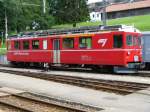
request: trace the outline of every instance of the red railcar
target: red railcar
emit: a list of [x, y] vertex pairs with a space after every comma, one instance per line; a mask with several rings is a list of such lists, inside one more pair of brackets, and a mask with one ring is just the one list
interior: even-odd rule
[[7, 40], [8, 46], [8, 50], [7, 57], [8, 61], [9, 61], [16, 64], [18, 63], [25, 64], [40, 64], [47, 63], [50, 65], [59, 64], [64, 65], [80, 65], [89, 66], [95, 68], [104, 68], [102, 67], [111, 68], [116, 68], [114, 69], [123, 68], [135, 68], [138, 64], [142, 62], [141, 39], [141, 33], [137, 32], [134, 27], [125, 27], [122, 26], [118, 28], [105, 28], [92, 31], [90, 30], [85, 30], [84, 28], [84, 32], [78, 32], [70, 34], [61, 34], [63, 33], [56, 34], [56, 32], [52, 34], [50, 34], [46, 36], [27, 36], [27, 35], [23, 37], [11, 38]]

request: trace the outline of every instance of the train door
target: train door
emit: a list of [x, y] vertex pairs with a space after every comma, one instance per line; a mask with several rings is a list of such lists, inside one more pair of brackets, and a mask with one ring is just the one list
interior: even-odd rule
[[53, 63], [60, 63], [60, 40], [58, 39], [54, 39], [53, 42]]

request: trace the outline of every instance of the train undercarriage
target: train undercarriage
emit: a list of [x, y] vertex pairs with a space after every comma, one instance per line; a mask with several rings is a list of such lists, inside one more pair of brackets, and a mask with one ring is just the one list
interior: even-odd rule
[[14, 67], [16, 67], [23, 68], [21, 67], [28, 68], [32, 68], [43, 69], [43, 70], [45, 69], [50, 70], [55, 68], [60, 69], [89, 69], [95, 72], [106, 73], [138, 73], [138, 71], [141, 67], [142, 68], [140, 63], [132, 63], [128, 64], [128, 67], [119, 66], [105, 65], [95, 65], [79, 64], [53, 64], [41, 62], [9, 62], [10, 65]]

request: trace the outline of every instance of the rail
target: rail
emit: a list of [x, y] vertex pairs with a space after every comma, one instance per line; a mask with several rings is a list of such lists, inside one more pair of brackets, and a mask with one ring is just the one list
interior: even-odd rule
[[19, 71], [4, 69], [0, 69], [0, 72], [10, 73], [18, 75], [27, 76], [35, 78], [44, 79], [44, 80], [53, 81], [61, 83], [69, 84], [77, 86], [84, 87], [92, 89], [101, 90], [105, 91], [112, 92], [119, 94], [126, 95], [137, 91], [140, 90], [150, 87], [150, 85], [149, 84], [145, 84], [126, 82], [113, 81], [107, 80], [103, 80], [95, 79], [85, 78], [69, 76], [57, 75], [53, 75], [42, 73], [29, 72]]
[[[72, 102], [69, 102], [57, 99], [44, 96], [42, 96], [40, 95], [27, 92], [17, 94], [9, 93], [11, 92], [1, 91], [0, 89], [0, 93], [1, 92], [5, 93], [10, 94], [11, 97], [15, 97], [17, 99], [24, 100], [28, 102], [32, 102], [31, 105], [34, 103], [42, 105], [52, 106], [64, 109], [65, 110], [71, 111], [72, 112], [76, 111], [77, 112], [94, 112], [102, 110], [101, 108], [93, 107], [85, 105]], [[35, 109], [29, 109], [27, 105], [27, 107], [23, 107], [22, 105], [16, 105], [15, 103], [9, 102], [5, 100], [1, 100], [1, 96], [0, 99], [0, 103], [6, 105], [17, 109], [20, 110], [27, 112], [34, 112], [33, 110]]]

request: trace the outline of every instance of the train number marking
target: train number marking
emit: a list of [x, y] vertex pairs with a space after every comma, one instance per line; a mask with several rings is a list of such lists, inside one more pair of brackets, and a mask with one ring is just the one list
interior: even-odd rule
[[102, 45], [102, 47], [104, 47], [108, 39], [100, 39], [99, 38], [98, 43]]

